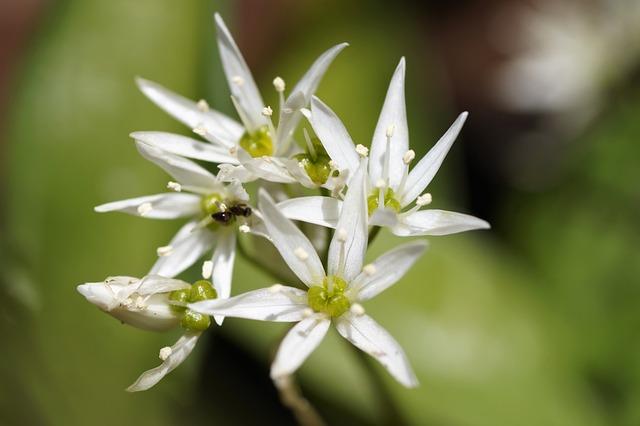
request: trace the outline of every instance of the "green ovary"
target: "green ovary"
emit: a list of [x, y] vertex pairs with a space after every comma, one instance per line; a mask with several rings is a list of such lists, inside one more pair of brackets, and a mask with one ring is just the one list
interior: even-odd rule
[[209, 216], [220, 211], [217, 203], [222, 203], [223, 198], [220, 194], [212, 193], [202, 197], [201, 202], [201, 207], [205, 215]]
[[322, 312], [332, 317], [339, 317], [350, 309], [350, 302], [344, 293], [348, 285], [345, 280], [336, 276], [328, 276], [323, 279], [322, 285], [313, 286], [308, 291], [308, 303], [311, 309], [317, 312]]
[[[394, 191], [390, 188], [387, 188], [384, 195], [384, 206], [392, 209], [398, 213], [401, 209], [401, 204], [395, 197]], [[376, 188], [373, 192], [367, 199], [368, 210], [368, 214], [371, 215], [379, 206], [379, 201], [380, 189]]]
[[181, 305], [191, 303], [217, 298], [217, 293], [210, 282], [205, 280], [199, 280], [186, 289], [175, 290], [169, 294], [169, 300], [178, 304], [171, 305], [171, 309], [178, 314], [183, 314], [180, 323], [185, 330], [192, 331], [204, 331], [211, 325], [210, 316], [195, 312]]
[[264, 126], [252, 133], [245, 132], [240, 139], [239, 145], [253, 157], [270, 156], [273, 154], [273, 146], [272, 137], [270, 132], [268, 126]]
[[316, 156], [315, 161], [310, 154], [303, 153], [295, 156], [295, 159], [300, 163], [311, 180], [313, 182], [318, 185], [323, 185], [329, 178], [331, 171], [329, 164], [331, 160], [329, 156], [320, 155]]

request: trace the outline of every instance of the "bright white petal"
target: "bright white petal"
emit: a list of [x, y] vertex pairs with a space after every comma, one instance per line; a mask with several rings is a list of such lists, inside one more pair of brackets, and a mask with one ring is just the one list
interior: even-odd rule
[[152, 387], [160, 381], [165, 376], [183, 362], [193, 350], [201, 334], [187, 334], [182, 336], [171, 348], [171, 353], [161, 365], [145, 372], [130, 386], [126, 390], [130, 392], [143, 391]]
[[314, 131], [322, 143], [325, 149], [331, 158], [336, 164], [340, 170], [348, 170], [352, 176], [359, 165], [359, 157], [355, 150], [355, 146], [349, 134], [341, 121], [333, 111], [325, 104], [321, 100], [314, 96], [311, 102], [311, 123]]
[[285, 102], [280, 112], [276, 137], [276, 150], [275, 155], [283, 156], [288, 150], [291, 137], [302, 116], [300, 109], [306, 107], [308, 102], [302, 92], [294, 92]]
[[206, 129], [206, 135], [211, 135], [210, 141], [215, 142], [219, 142], [229, 147], [234, 146], [245, 130], [238, 122], [217, 111], [213, 110], [203, 111], [199, 109], [196, 103], [182, 96], [175, 93], [156, 83], [137, 77], [136, 82], [141, 91], [153, 102], [166, 112], [192, 129], [199, 127]]
[[[351, 180], [342, 207], [335, 233], [330, 244], [328, 258], [329, 275], [339, 274], [348, 282], [355, 278], [362, 268], [364, 258], [367, 247], [368, 231], [368, 215], [365, 185], [365, 179], [367, 167], [367, 160], [363, 159], [355, 175]], [[340, 241], [343, 236], [345, 241]]]
[[165, 293], [180, 289], [190, 288], [190, 284], [184, 281], [166, 277], [159, 275], [147, 275], [140, 280], [135, 292], [141, 295], [148, 295], [160, 293]]
[[366, 315], [355, 315], [347, 312], [336, 320], [336, 327], [339, 333], [357, 347], [372, 356], [385, 367], [396, 380], [405, 386], [410, 388], [418, 386], [417, 379], [403, 350], [400, 346], [390, 334], [370, 317]]
[[446, 132], [431, 149], [413, 168], [410, 172], [404, 186], [405, 190], [400, 195], [403, 207], [409, 204], [419, 196], [425, 189], [434, 177], [453, 143], [458, 135], [468, 115], [468, 112], [462, 112]]
[[[117, 211], [147, 218], [160, 219], [172, 219], [192, 216], [198, 213], [201, 209], [200, 204], [201, 197], [193, 194], [183, 193], [165, 193], [139, 197], [102, 204], [93, 208], [97, 212], [112, 212]], [[151, 210], [139, 210], [140, 206], [150, 204]]]
[[418, 236], [431, 235], [435, 236], [452, 234], [477, 229], [487, 229], [491, 226], [485, 221], [470, 215], [455, 212], [440, 210], [430, 209], [415, 212], [405, 215], [397, 225], [391, 229], [394, 234], [400, 236]]
[[[234, 229], [225, 229], [219, 231], [216, 247], [214, 251], [212, 259], [213, 267], [213, 273], [212, 280], [219, 299], [227, 299], [230, 294], [235, 256], [236, 252], [236, 234]], [[224, 317], [216, 314], [215, 321], [221, 326]]]
[[296, 220], [328, 227], [335, 228], [338, 222], [342, 205], [342, 201], [334, 198], [321, 196], [308, 196], [289, 199], [282, 202], [278, 203], [277, 207], [283, 215], [292, 220]]
[[160, 167], [182, 185], [186, 185], [199, 188], [213, 190], [217, 189], [221, 187], [220, 183], [215, 176], [196, 163], [183, 157], [165, 152], [144, 142], [136, 141], [136, 147], [142, 156]]
[[393, 126], [393, 134], [390, 141], [389, 150], [389, 180], [391, 188], [397, 188], [402, 178], [405, 167], [403, 160], [403, 156], [409, 148], [409, 140], [405, 101], [405, 61], [402, 57], [391, 80], [372, 140], [369, 169], [372, 183], [383, 177], [383, 168], [387, 146], [387, 139], [386, 135], [388, 127]]
[[130, 136], [136, 140], [146, 143], [163, 151], [174, 154], [194, 159], [217, 163], [223, 163], [238, 164], [237, 158], [231, 155], [228, 148], [207, 143], [194, 139], [180, 135], [165, 132], [143, 131], [132, 133]]
[[232, 95], [237, 101], [245, 114], [251, 128], [247, 130], [253, 131], [266, 124], [265, 117], [261, 115], [262, 110], [265, 105], [257, 88], [252, 75], [243, 57], [220, 15], [215, 13], [215, 22], [217, 30], [217, 42], [220, 56], [225, 73]]
[[385, 207], [383, 208], [376, 208], [375, 210], [369, 219], [369, 225], [375, 226], [386, 227], [392, 227], [396, 225], [398, 221], [398, 215], [396, 211], [390, 208]]
[[284, 162], [275, 157], [263, 157], [253, 158], [243, 150], [238, 151], [238, 157], [243, 167], [253, 175], [271, 182], [284, 183], [295, 183], [297, 180], [290, 175]]
[[219, 171], [216, 177], [222, 182], [231, 182], [235, 181], [239, 182], [244, 183], [250, 182], [256, 180], [258, 177], [248, 170], [242, 165], [236, 166], [229, 164], [220, 164], [218, 167]]
[[271, 367], [271, 376], [273, 380], [291, 374], [296, 371], [311, 353], [320, 343], [326, 334], [331, 323], [330, 320], [321, 314], [317, 314], [304, 319], [294, 326], [287, 334], [280, 345], [274, 361]]
[[259, 192], [259, 209], [262, 214], [264, 223], [274, 245], [290, 268], [298, 277], [302, 282], [309, 286], [319, 283], [325, 275], [323, 266], [312, 244], [304, 234], [287, 218], [280, 211], [266, 191], [261, 188]]
[[373, 267], [366, 272], [364, 271], [354, 279], [353, 288], [349, 289], [349, 296], [353, 291], [353, 297], [359, 301], [365, 301], [374, 297], [382, 292], [400, 280], [424, 252], [428, 244], [423, 241], [415, 241], [398, 247], [387, 252], [378, 258], [372, 263]]
[[197, 228], [197, 221], [191, 221], [183, 226], [170, 242], [171, 251], [167, 255], [159, 257], [149, 273], [169, 277], [173, 277], [179, 274], [188, 268], [204, 255], [204, 253], [211, 249], [215, 241], [215, 234], [205, 227]]
[[294, 322], [303, 319], [305, 312], [308, 308], [306, 291], [291, 287], [276, 284], [270, 288], [265, 288], [252, 291], [235, 296], [228, 299], [211, 299], [189, 305], [189, 309], [208, 315], [218, 315], [226, 317], [234, 317], [264, 321], [283, 322]]

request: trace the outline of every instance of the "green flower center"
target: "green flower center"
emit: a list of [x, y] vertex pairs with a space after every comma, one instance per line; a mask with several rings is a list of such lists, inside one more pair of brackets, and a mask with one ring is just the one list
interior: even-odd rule
[[323, 279], [322, 285], [312, 286], [308, 291], [308, 303], [311, 309], [317, 312], [322, 312], [332, 317], [338, 317], [348, 311], [351, 305], [349, 300], [344, 294], [347, 287], [346, 281], [338, 276], [328, 276]]
[[216, 193], [212, 193], [202, 197], [201, 202], [201, 207], [205, 215], [209, 216], [215, 213], [220, 212], [219, 203], [223, 203], [223, 198], [220, 194]]
[[[401, 206], [400, 202], [396, 198], [393, 189], [387, 188], [384, 195], [384, 206], [392, 209], [397, 212], [401, 211]], [[371, 195], [367, 199], [368, 210], [368, 214], [371, 215], [379, 207], [380, 193], [380, 188], [375, 188]]]
[[169, 295], [170, 302], [176, 302], [171, 305], [171, 309], [177, 314], [181, 314], [182, 316], [180, 323], [183, 328], [188, 331], [204, 331], [210, 326], [211, 321], [209, 316], [195, 312], [183, 305], [190, 303], [217, 298], [217, 293], [210, 282], [206, 280], [198, 280], [189, 288], [172, 291]]
[[239, 145], [253, 157], [270, 156], [273, 154], [273, 146], [272, 137], [268, 127], [265, 125], [260, 128], [253, 133], [245, 132], [240, 139]]
[[[307, 152], [295, 155], [294, 158], [300, 163], [311, 180], [313, 182], [318, 185], [323, 185], [328, 179], [331, 173], [331, 167], [329, 164], [331, 160], [318, 138], [312, 138], [311, 141], [312, 147], [307, 149]], [[309, 149], [313, 149], [313, 152], [309, 152]]]

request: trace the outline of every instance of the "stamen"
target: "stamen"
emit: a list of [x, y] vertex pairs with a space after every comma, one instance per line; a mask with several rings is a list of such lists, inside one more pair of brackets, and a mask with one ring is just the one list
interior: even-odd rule
[[403, 155], [403, 160], [404, 164], [408, 165], [412, 162], [415, 157], [415, 153], [414, 151], [410, 149]]
[[416, 205], [421, 207], [430, 204], [432, 201], [432, 196], [430, 193], [426, 193], [417, 197], [416, 201]]
[[294, 250], [294, 254], [302, 261], [306, 261], [309, 257], [309, 254], [301, 247], [299, 247]]
[[172, 353], [172, 348], [168, 346], [161, 348], [159, 352], [159, 358], [163, 361], [165, 361]]
[[262, 111], [262, 115], [266, 117], [271, 117], [273, 113], [273, 111], [271, 107], [269, 106], [265, 106]]
[[139, 310], [143, 310], [146, 309], [145, 299], [141, 296], [138, 296], [135, 301], [135, 308]]
[[229, 148], [229, 153], [232, 155], [236, 155], [238, 150], [237, 146], [232, 146], [234, 147]]
[[240, 76], [237, 75], [232, 77], [232, 82], [237, 85], [240, 86], [242, 86], [244, 83], [244, 79]]
[[213, 267], [213, 262], [209, 260], [204, 262], [203, 261], [202, 270], [202, 277], [206, 280], [207, 280], [212, 277]]
[[176, 182], [170, 181], [167, 184], [167, 188], [176, 192], [181, 192], [182, 190], [182, 185]]
[[204, 127], [200, 126], [198, 126], [192, 129], [193, 133], [194, 133], [204, 138], [207, 136], [207, 131]]
[[160, 258], [161, 257], [167, 256], [171, 254], [174, 248], [170, 245], [166, 245], [168, 246], [162, 246], [157, 248], [157, 254]]
[[392, 124], [388, 126], [386, 130], [386, 136], [389, 140], [393, 136], [395, 128], [395, 124]]
[[368, 148], [361, 144], [357, 144], [355, 149], [358, 154], [359, 155], [364, 158], [368, 156], [369, 150]]
[[314, 311], [310, 308], [305, 308], [302, 313], [302, 314], [304, 318], [308, 318], [312, 316], [314, 313]]
[[350, 308], [350, 312], [353, 314], [357, 316], [361, 316], [365, 314], [365, 310], [363, 306], [361, 304], [357, 303], [353, 303]]
[[384, 157], [383, 170], [383, 176], [382, 176], [385, 181], [388, 181], [389, 177], [390, 157], [390, 147], [391, 139], [394, 132], [395, 126], [396, 125], [392, 124], [387, 127], [386, 132], [386, 149]]
[[268, 288], [271, 293], [276, 293], [280, 292], [283, 288], [284, 287], [280, 284], [275, 284]]
[[282, 78], [278, 76], [279, 77], [274, 78], [273, 83], [274, 87], [277, 92], [284, 92], [284, 91], [286, 87], [285, 82]]
[[306, 128], [303, 128], [303, 132], [309, 153], [310, 154], [313, 161], [315, 162], [317, 158], [317, 154], [310, 137]]
[[363, 267], [363, 272], [369, 277], [375, 274], [377, 270], [375, 265], [373, 264], [368, 264]]
[[251, 229], [250, 228], [247, 224], [243, 224], [238, 227], [240, 228], [238, 228], [241, 233], [249, 233]]
[[137, 207], [137, 212], [141, 215], [139, 216], [144, 216], [150, 212], [153, 208], [152, 204], [149, 202], [145, 202]]
[[201, 112], [205, 112], [209, 111], [210, 108], [209, 105], [206, 100], [202, 99], [200, 99], [197, 103], [197, 107]]
[[348, 235], [346, 230], [341, 228], [337, 231], [336, 236], [338, 241], [343, 243], [346, 242], [347, 238]]
[[251, 123], [246, 114], [240, 105], [237, 99], [233, 96], [231, 96], [231, 100], [233, 105], [237, 112], [240, 119], [244, 126], [247, 130], [251, 129]]
[[386, 182], [384, 179], [380, 178], [376, 181], [375, 185], [376, 187], [377, 188], [381, 190], [385, 188], [386, 186]]

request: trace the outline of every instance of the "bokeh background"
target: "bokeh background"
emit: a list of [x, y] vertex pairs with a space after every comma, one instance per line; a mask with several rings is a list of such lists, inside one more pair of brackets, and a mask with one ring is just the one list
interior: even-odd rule
[[[330, 424], [495, 425], [639, 425], [640, 419], [640, 4], [635, 0], [552, 1], [522, 0], [409, 1], [355, 0], [194, 1], [148, 0], [0, 0], [0, 425], [61, 425], [294, 424], [268, 379], [269, 360], [284, 329], [282, 325], [230, 319], [207, 334], [187, 361], [150, 391], [132, 395], [123, 391], [141, 372], [158, 364], [158, 349], [174, 342], [180, 333], [153, 334], [125, 326], [91, 306], [74, 290], [77, 284], [116, 275], [142, 276], [155, 259], [155, 247], [165, 244], [180, 224], [92, 212], [94, 204], [163, 190], [168, 177], [138, 156], [128, 134], [138, 129], [190, 133], [149, 102], [135, 89], [134, 76], [148, 77], [192, 98], [205, 98], [213, 107], [233, 114], [216, 50], [212, 12], [221, 11], [270, 103], [276, 102], [270, 80], [280, 74], [291, 86], [316, 56], [333, 44], [347, 40], [352, 45], [336, 59], [317, 92], [341, 116], [355, 140], [368, 146], [391, 74], [401, 56], [406, 56], [408, 115], [412, 148], [423, 155], [463, 109], [472, 115], [431, 187], [435, 207], [467, 212], [491, 221], [493, 230], [430, 239], [430, 251], [401, 283], [366, 307], [403, 345], [422, 384], [417, 390], [405, 390], [375, 366], [399, 411], [390, 413], [361, 364], [333, 332], [300, 370], [299, 379], [304, 392]], [[271, 280], [240, 259], [236, 265], [234, 293], [267, 285]], [[384, 232], [372, 248], [372, 257], [399, 241]]]

